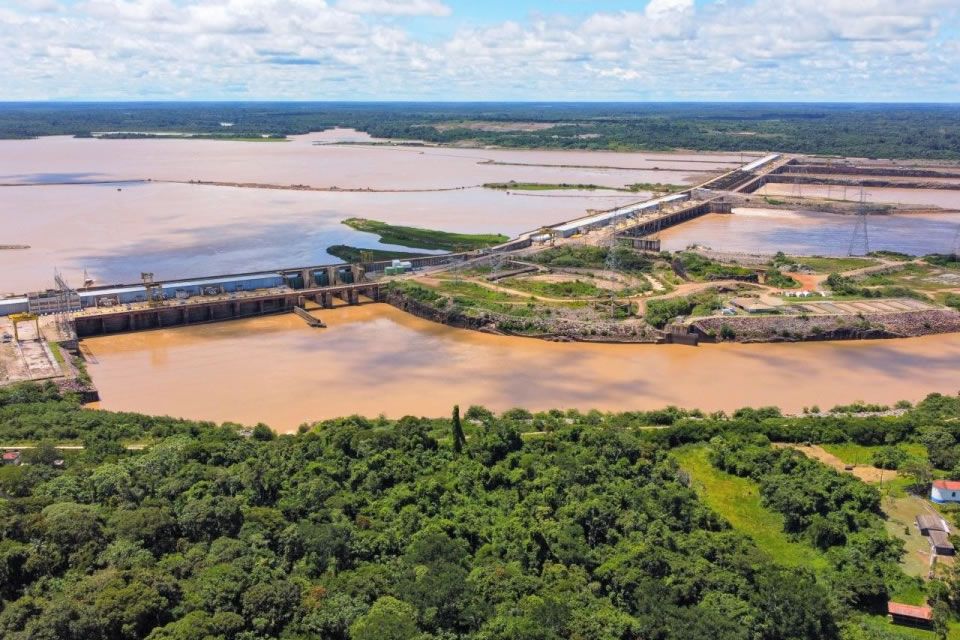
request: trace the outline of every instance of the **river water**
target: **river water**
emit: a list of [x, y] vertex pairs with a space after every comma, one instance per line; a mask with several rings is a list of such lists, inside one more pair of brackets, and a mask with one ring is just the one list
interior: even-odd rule
[[[338, 144], [344, 142], [375, 142], [365, 134], [343, 129], [295, 137], [290, 142], [246, 142], [176, 139], [105, 140], [56, 137], [0, 142], [0, 183], [30, 186], [0, 186], [1, 244], [30, 245], [29, 250], [0, 250], [0, 295], [50, 287], [55, 266], [76, 286], [85, 272], [99, 284], [139, 281], [139, 273], [149, 270], [162, 280], [335, 262], [325, 249], [334, 244], [401, 249], [379, 244], [375, 236], [355, 232], [339, 223], [353, 216], [459, 232], [517, 233], [649, 198], [650, 192], [574, 191], [508, 193], [472, 186], [490, 182], [538, 182], [618, 186], [646, 182], [694, 184], [751, 159], [750, 155], [715, 153], [634, 153], [505, 150]], [[846, 253], [853, 218], [786, 212], [757, 214], [744, 210], [725, 218], [709, 216], [664, 233], [666, 248], [681, 248], [694, 241], [718, 249], [772, 252], [781, 249], [798, 253]], [[923, 252], [948, 250], [957, 217], [871, 220], [872, 247]], [[960, 206], [960, 191], [878, 190], [869, 193], [894, 192], [898, 199]], [[192, 180], [281, 185], [306, 185], [338, 191], [300, 191], [162, 182]], [[153, 180], [119, 184], [80, 184], [88, 181]]]
[[[661, 232], [661, 243], [664, 250], [675, 251], [696, 244], [722, 251], [748, 252], [768, 254], [783, 251], [789, 254], [842, 256], [848, 254], [857, 221], [857, 216], [817, 212], [767, 209], [735, 208], [733, 214], [710, 214]], [[934, 213], [930, 214], [886, 215], [869, 216], [868, 223], [869, 250], [892, 250], [918, 255], [953, 252], [960, 237], [960, 213]], [[960, 207], [960, 192], [952, 192], [957, 202]], [[854, 250], [862, 252], [863, 243], [861, 239]]]
[[30, 140], [0, 140], [0, 183], [40, 183], [130, 179], [193, 180], [266, 183], [279, 185], [302, 184], [319, 187], [394, 189], [424, 189], [449, 188], [493, 182], [526, 182], [590, 184], [618, 187], [638, 182], [689, 183], [703, 180], [711, 173], [729, 170], [739, 164], [740, 154], [609, 153], [605, 152], [498, 150], [395, 146], [341, 145], [329, 143], [351, 137], [342, 133], [313, 134], [294, 137], [288, 142], [246, 142], [178, 139], [100, 140], [56, 136]]
[[[905, 204], [940, 207], [950, 209], [960, 208], [960, 189], [917, 189], [886, 187], [868, 187], [863, 189], [863, 200], [872, 203]], [[765, 185], [756, 191], [756, 195], [779, 197], [827, 198], [835, 200], [860, 201], [860, 188], [826, 185], [770, 183]], [[925, 181], [922, 177], [915, 181]]]
[[[649, 198], [650, 192], [580, 191], [508, 193], [471, 186], [491, 182], [542, 182], [620, 186], [642, 182], [693, 183], [740, 163], [740, 154], [658, 154], [528, 151], [339, 145], [341, 141], [370, 141], [368, 136], [349, 130], [333, 130], [280, 142], [246, 142], [198, 140], [105, 140], [58, 137], [0, 142], [0, 184], [30, 185], [0, 187], [1, 244], [30, 245], [30, 250], [0, 251], [0, 295], [50, 287], [55, 266], [77, 286], [85, 271], [99, 283], [136, 282], [144, 270], [166, 279], [336, 262], [325, 250], [334, 243], [382, 249], [375, 236], [357, 233], [339, 223], [352, 215], [449, 231], [502, 233], [510, 236], [539, 227]], [[300, 191], [172, 183], [163, 180], [302, 185], [339, 191]], [[152, 182], [113, 184], [81, 184], [93, 181], [148, 180]], [[426, 190], [414, 192], [368, 192], [343, 189]]]
[[357, 413], [368, 416], [448, 415], [453, 404], [481, 404], [498, 412], [517, 405], [531, 409], [570, 408], [611, 410], [652, 409], [674, 404], [683, 407], [730, 411], [741, 406], [778, 405], [791, 412], [816, 403], [823, 409], [857, 400], [890, 404], [900, 399], [918, 400], [933, 391], [955, 394], [959, 388], [960, 334], [900, 340], [793, 344], [673, 346], [560, 343], [495, 336], [429, 323], [380, 303], [315, 312], [328, 323], [328, 329], [311, 329], [293, 314], [199, 326], [93, 338], [83, 341], [95, 359], [88, 367], [102, 395], [101, 408], [251, 424], [262, 421], [285, 432], [304, 422]]
[[334, 244], [409, 251], [418, 250], [380, 244], [376, 235], [359, 233], [341, 223], [353, 216], [458, 232], [516, 234], [565, 219], [579, 217], [588, 208], [609, 208], [647, 197], [645, 193], [612, 196], [601, 193], [578, 198], [551, 198], [512, 196], [500, 191], [478, 188], [459, 191], [403, 193], [311, 192], [162, 183], [111, 185], [51, 185], [0, 188], [4, 226], [1, 244], [31, 244], [30, 250], [0, 252], [0, 293], [32, 290], [51, 286], [54, 265], [60, 268], [75, 285], [81, 282], [84, 269], [100, 283], [137, 282], [142, 271], [153, 271], [161, 280], [339, 262], [325, 250]]
[[[641, 182], [694, 184], [740, 163], [739, 154], [635, 154], [335, 145], [336, 141], [368, 141], [355, 132], [339, 131], [297, 137], [293, 141], [252, 143], [188, 140], [80, 140], [60, 137], [26, 141], [0, 141], [0, 183], [26, 185], [0, 187], [1, 244], [28, 244], [31, 249], [0, 251], [0, 294], [49, 287], [54, 266], [78, 284], [85, 269], [100, 283], [137, 281], [142, 270], [166, 279], [324, 263], [331, 244], [377, 247], [376, 237], [351, 231], [340, 221], [355, 216], [460, 232], [498, 232], [509, 235], [644, 199], [650, 194], [595, 191], [510, 194], [471, 186], [487, 182], [519, 181], [619, 186]], [[793, 412], [804, 405], [915, 400], [932, 391], [957, 392], [960, 334], [896, 341], [778, 345], [708, 345], [698, 348], [641, 345], [561, 344], [486, 335], [427, 323], [382, 304], [319, 312], [330, 328], [311, 329], [293, 315], [87, 339], [91, 373], [102, 394], [101, 407], [243, 423], [265, 422], [287, 431], [304, 422], [346, 414], [447, 415], [452, 405], [483, 404], [496, 411], [520, 405], [530, 408], [650, 409], [672, 404], [709, 410], [776, 404]], [[730, 216], [707, 216], [663, 233], [666, 248], [681, 248], [693, 242], [728, 250], [845, 254], [855, 219], [824, 214], [743, 209]], [[955, 214], [871, 217], [871, 246], [920, 253], [948, 250], [960, 221]], [[181, 184], [190, 180], [338, 187], [339, 191], [302, 191]], [[895, 190], [921, 194], [914, 201], [957, 205], [958, 192]], [[152, 182], [92, 185], [80, 182], [146, 179]]]

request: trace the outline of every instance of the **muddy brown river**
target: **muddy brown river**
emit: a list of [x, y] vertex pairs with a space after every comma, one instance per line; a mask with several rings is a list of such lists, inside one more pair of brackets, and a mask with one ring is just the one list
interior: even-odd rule
[[[326, 249], [334, 244], [381, 248], [375, 236], [355, 232], [340, 223], [350, 215], [459, 232], [498, 232], [510, 235], [647, 198], [645, 192], [571, 191], [512, 194], [476, 187], [482, 183], [515, 181], [621, 186], [643, 182], [695, 184], [752, 158], [734, 154], [660, 154], [452, 149], [332, 144], [369, 140], [356, 132], [334, 131], [277, 142], [75, 139], [62, 137], [0, 142], [0, 184], [0, 196], [1, 244], [30, 245], [30, 249], [0, 251], [0, 295], [50, 287], [55, 266], [77, 285], [85, 271], [99, 283], [136, 282], [143, 270], [165, 279], [333, 262]], [[857, 400], [885, 403], [959, 389], [960, 334], [892, 341], [781, 345], [708, 345], [701, 347], [556, 343], [493, 336], [434, 325], [381, 304], [321, 311], [329, 329], [311, 329], [293, 315], [89, 339], [90, 371], [102, 394], [102, 407], [223, 421], [264, 422], [288, 432], [305, 422], [346, 414], [447, 416], [452, 405], [482, 404], [498, 411], [512, 406], [617, 410], [657, 408], [672, 404], [709, 410], [776, 404], [791, 412], [814, 403], [824, 408]], [[854, 219], [839, 216], [744, 209], [731, 216], [707, 216], [663, 233], [666, 248], [681, 248], [695, 241], [717, 249], [845, 254]], [[871, 247], [922, 253], [949, 250], [960, 222], [955, 214], [871, 219]], [[958, 207], [959, 191], [873, 190], [874, 198]], [[300, 185], [337, 190], [303, 191], [183, 184], [192, 180]]]
[[263, 422], [287, 432], [304, 422], [357, 413], [368, 416], [447, 415], [453, 404], [480, 404], [498, 412], [517, 405], [531, 409], [570, 408], [611, 410], [650, 409], [669, 405], [727, 411], [744, 406], [777, 405], [790, 412], [815, 404], [824, 409], [858, 400], [888, 404], [900, 399], [915, 401], [934, 391], [955, 394], [960, 387], [960, 338], [958, 334], [899, 340], [832, 343], [678, 346], [551, 343], [532, 339], [500, 337], [433, 324], [379, 303], [318, 312], [330, 327], [312, 330], [293, 314], [200, 326], [102, 337], [83, 341], [95, 359], [88, 367], [103, 397], [98, 407], [221, 421]]

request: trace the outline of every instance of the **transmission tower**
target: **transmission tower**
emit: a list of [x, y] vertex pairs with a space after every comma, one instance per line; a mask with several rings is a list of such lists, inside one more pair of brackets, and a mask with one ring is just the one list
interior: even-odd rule
[[855, 250], [862, 247], [863, 251], [861, 255], [865, 255], [870, 254], [868, 228], [868, 214], [865, 199], [865, 195], [861, 186], [860, 197], [860, 203], [857, 209], [856, 218], [856, 222], [849, 246], [848, 253], [849, 257], [855, 255]]
[[55, 268], [55, 298], [56, 302], [55, 319], [56, 326], [59, 334], [63, 340], [71, 340], [76, 337], [74, 326], [72, 319], [72, 314], [76, 307], [79, 307], [79, 297], [75, 290], [70, 288], [64, 277]]
[[502, 271], [507, 261], [505, 254], [501, 253], [497, 253], [492, 256], [490, 264], [490, 276], [495, 276], [501, 271]]
[[604, 263], [604, 277], [613, 283], [609, 291], [609, 296], [610, 302], [614, 301], [616, 297], [616, 283], [618, 282], [617, 273], [620, 268], [620, 259], [617, 250], [620, 244], [617, 238], [615, 227], [610, 233], [609, 240], [605, 243], [607, 251]]

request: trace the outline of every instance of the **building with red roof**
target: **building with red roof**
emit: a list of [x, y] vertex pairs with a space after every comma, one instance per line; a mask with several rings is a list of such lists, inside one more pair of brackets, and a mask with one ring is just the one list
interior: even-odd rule
[[916, 606], [893, 602], [888, 602], [888, 617], [892, 623], [916, 626], [932, 627], [933, 623], [933, 611], [931, 607], [927, 606]]
[[939, 480], [932, 483], [930, 499], [933, 501], [939, 503], [956, 502], [960, 502], [960, 481], [955, 481]]

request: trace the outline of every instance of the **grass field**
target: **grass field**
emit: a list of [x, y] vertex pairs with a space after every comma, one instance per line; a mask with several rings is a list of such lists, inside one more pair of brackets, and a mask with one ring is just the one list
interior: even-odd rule
[[783, 517], [762, 506], [758, 485], [749, 479], [737, 477], [715, 469], [707, 459], [707, 449], [702, 446], [691, 446], [675, 450], [674, 455], [681, 467], [690, 474], [697, 493], [707, 505], [728, 520], [735, 529], [748, 535], [764, 550], [783, 565], [811, 567], [815, 569], [824, 569], [828, 565], [825, 556], [807, 544], [792, 541], [783, 531]]
[[[823, 449], [835, 456], [847, 464], [870, 464], [874, 452], [878, 450], [880, 446], [867, 446], [850, 443], [842, 444], [822, 444]], [[896, 445], [905, 450], [909, 457], [927, 461], [927, 451], [923, 444], [916, 443], [903, 443]]]
[[512, 278], [501, 280], [501, 286], [541, 296], [555, 298], [592, 298], [600, 295], [605, 292], [589, 282], [578, 281], [568, 282], [547, 282], [532, 280]]
[[349, 218], [342, 223], [359, 231], [377, 234], [382, 243], [422, 249], [431, 249], [451, 251], [479, 249], [506, 242], [510, 238], [501, 234], [472, 234], [454, 233], [413, 227], [393, 225], [384, 222], [360, 218]]
[[818, 273], [826, 273], [841, 272], [853, 270], [876, 265], [880, 263], [875, 260], [851, 257], [789, 257], [788, 259], [794, 263], [806, 265]]
[[920, 534], [915, 525], [917, 515], [930, 515], [931, 511], [925, 508], [922, 498], [906, 496], [885, 496], [881, 507], [888, 517], [885, 526], [889, 534], [900, 538], [905, 541], [906, 554], [901, 565], [903, 569], [908, 575], [917, 576], [926, 576], [930, 563], [930, 544], [928, 539]]

